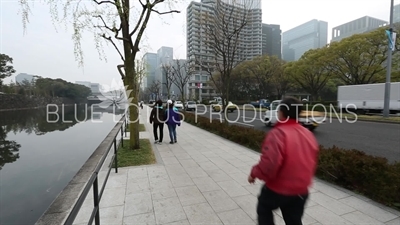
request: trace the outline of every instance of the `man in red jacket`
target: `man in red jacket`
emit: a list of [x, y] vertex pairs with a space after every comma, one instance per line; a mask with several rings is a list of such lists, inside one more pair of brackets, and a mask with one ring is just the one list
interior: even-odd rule
[[248, 178], [249, 183], [254, 183], [256, 178], [265, 182], [258, 199], [257, 212], [259, 225], [274, 225], [273, 210], [280, 208], [286, 225], [302, 225], [302, 218], [306, 201], [308, 198], [308, 188], [311, 184], [317, 165], [319, 146], [313, 134], [307, 129], [298, 123], [298, 116], [301, 111], [301, 102], [294, 98], [288, 97], [283, 100], [278, 109], [278, 116], [279, 122], [267, 135], [262, 145], [262, 153], [259, 163], [252, 168], [251, 173]]

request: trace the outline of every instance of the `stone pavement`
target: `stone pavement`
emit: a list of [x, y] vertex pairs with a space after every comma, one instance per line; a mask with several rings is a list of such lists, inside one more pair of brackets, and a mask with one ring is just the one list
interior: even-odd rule
[[[118, 173], [111, 172], [101, 204], [100, 210], [101, 224], [107, 225], [138, 224], [188, 224], [195, 225], [224, 224], [251, 225], [256, 224], [257, 216], [256, 212], [257, 196], [262, 185], [260, 182], [254, 185], [248, 184], [247, 177], [251, 168], [259, 159], [259, 154], [253, 151], [186, 123], [177, 128], [178, 137], [178, 143], [171, 146], [166, 126], [164, 133], [164, 143], [160, 145], [152, 145], [158, 161], [156, 165], [125, 168], [120, 168]], [[387, 208], [349, 191], [315, 179], [310, 194], [303, 219], [305, 225], [332, 224], [379, 224], [396, 225], [400, 224], [400, 212]], [[75, 222], [75, 224], [87, 224], [93, 204], [91, 192]], [[141, 138], [149, 138], [153, 143], [152, 126], [148, 123], [146, 108], [142, 111], [140, 121], [146, 125], [147, 132], [141, 132]], [[275, 213], [275, 220], [277, 225], [284, 224], [279, 209]]]

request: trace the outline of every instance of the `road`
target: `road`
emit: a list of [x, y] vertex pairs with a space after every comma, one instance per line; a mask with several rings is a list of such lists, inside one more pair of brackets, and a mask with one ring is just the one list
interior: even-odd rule
[[[346, 149], [355, 149], [363, 151], [370, 155], [385, 157], [391, 162], [398, 161], [400, 162], [400, 124], [393, 124], [372, 122], [360, 121], [352, 121], [346, 122], [345, 117], [341, 122], [336, 119], [331, 119], [327, 118], [326, 122], [318, 127], [314, 132], [315, 135], [320, 144], [326, 147], [331, 147], [334, 145]], [[241, 126], [252, 127], [256, 129], [268, 132], [271, 128], [265, 126], [262, 120], [264, 112], [243, 111], [241, 110], [232, 113], [228, 113], [228, 118], [230, 122]], [[198, 108], [196, 113], [197, 115], [215, 119], [223, 118], [223, 115], [216, 112], [211, 112], [211, 110]]]

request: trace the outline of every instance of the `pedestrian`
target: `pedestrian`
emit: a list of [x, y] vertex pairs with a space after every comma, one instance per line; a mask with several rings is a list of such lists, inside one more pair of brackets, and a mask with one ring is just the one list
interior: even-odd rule
[[166, 123], [168, 127], [170, 139], [170, 144], [173, 144], [177, 142], [177, 139], [176, 126], [180, 126], [181, 122], [180, 123], [181, 119], [179, 113], [177, 113], [174, 109], [173, 101], [169, 100], [167, 102], [167, 109], [165, 119], [166, 117]]
[[175, 106], [175, 100], [172, 100], [172, 102], [173, 108], [175, 112], [178, 112], [178, 110]]
[[[165, 115], [163, 107], [163, 104], [161, 100], [158, 100], [155, 104], [150, 114], [150, 124], [153, 124], [153, 132], [156, 145], [157, 144], [162, 144], [163, 138], [164, 121], [165, 121], [164, 115]], [[158, 132], [156, 131], [159, 131], [159, 135], [158, 137]]]
[[301, 102], [295, 98], [287, 97], [281, 103], [278, 109], [278, 116], [279, 122], [275, 126], [267, 135], [262, 144], [262, 152], [259, 163], [253, 167], [248, 178], [248, 183], [254, 183], [257, 178], [265, 182], [258, 197], [257, 213], [259, 225], [274, 225], [273, 210], [280, 208], [284, 220], [286, 225], [302, 225], [302, 217], [304, 213], [304, 207], [309, 195], [308, 189], [312, 182], [315, 172], [317, 164], [319, 146], [313, 134], [307, 129], [298, 123], [298, 116], [301, 111]]
[[143, 109], [143, 101], [141, 101], [140, 104], [141, 109]]

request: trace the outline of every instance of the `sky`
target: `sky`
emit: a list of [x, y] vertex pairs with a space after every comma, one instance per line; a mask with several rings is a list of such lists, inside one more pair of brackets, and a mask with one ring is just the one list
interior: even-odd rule
[[[0, 53], [8, 55], [13, 58], [13, 65], [17, 72], [12, 77], [5, 79], [5, 84], [15, 79], [15, 75], [22, 73], [32, 74], [52, 78], [60, 78], [70, 82], [81, 81], [88, 81], [107, 86], [121, 79], [116, 66], [122, 62], [116, 50], [110, 45], [104, 45], [103, 50], [107, 60], [101, 59], [95, 47], [94, 34], [89, 32], [85, 33], [82, 38], [82, 48], [84, 55], [84, 67], [79, 67], [74, 55], [74, 46], [72, 38], [73, 30], [69, 23], [52, 25], [49, 8], [38, 1], [32, 0], [35, 4], [31, 6], [31, 16], [25, 32], [22, 23], [21, 8], [17, 0], [0, 0]], [[328, 22], [328, 42], [331, 40], [331, 28], [367, 15], [376, 18], [389, 21], [390, 0], [262, 0], [262, 23], [279, 24], [283, 32], [314, 19], [322, 20]], [[186, 8], [190, 2], [189, 0], [165, 0], [179, 2], [172, 7], [182, 12], [178, 14], [159, 15], [154, 14], [151, 18], [147, 27], [144, 39], [141, 44], [140, 58], [145, 52], [156, 52], [162, 46], [174, 47], [174, 58], [186, 59]], [[400, 4], [400, 0], [394, 0], [394, 4]], [[54, 0], [61, 2], [66, 0]], [[168, 8], [164, 6], [160, 10]], [[137, 15], [136, 10], [132, 11]]]

